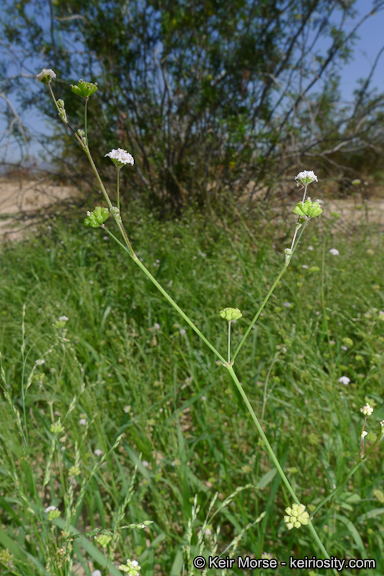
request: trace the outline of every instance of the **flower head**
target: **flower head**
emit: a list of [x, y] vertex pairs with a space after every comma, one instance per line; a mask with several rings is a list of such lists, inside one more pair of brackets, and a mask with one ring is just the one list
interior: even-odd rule
[[335, 256], [338, 256], [339, 255], [339, 251], [337, 249], [333, 248], [329, 250], [329, 253]]
[[50, 84], [51, 81], [56, 78], [56, 75], [54, 71], [50, 69], [44, 69], [36, 76], [39, 81], [40, 81], [47, 85]]
[[87, 217], [84, 221], [84, 225], [89, 226], [95, 228], [99, 227], [106, 221], [109, 216], [109, 212], [108, 208], [102, 207], [96, 207], [93, 212], [87, 212]]
[[139, 576], [139, 572], [141, 568], [136, 560], [130, 561], [132, 560], [127, 559], [127, 564], [125, 565], [120, 565], [118, 568], [124, 572], [128, 573], [128, 576]]
[[98, 457], [101, 456], [102, 456], [103, 452], [101, 449], [95, 449], [94, 451], [94, 455]]
[[226, 308], [220, 311], [220, 317], [230, 322], [231, 321], [235, 321], [241, 318], [242, 314], [240, 310], [236, 308]]
[[315, 181], [317, 182], [318, 181], [317, 177], [314, 173], [313, 171], [301, 171], [295, 178], [299, 187], [300, 183], [304, 185], [307, 185]]
[[342, 384], [347, 385], [350, 383], [350, 379], [348, 377], [344, 376], [343, 376], [339, 378], [338, 382]]
[[102, 576], [102, 574], [100, 570], [94, 570], [96, 571], [92, 572], [92, 576]]
[[84, 98], [88, 98], [97, 91], [97, 84], [95, 83], [86, 82], [82, 80], [79, 80], [78, 85], [71, 85], [71, 88], [72, 92], [73, 92], [79, 96]]
[[283, 517], [289, 531], [294, 527], [299, 528], [303, 525], [307, 525], [309, 522], [309, 516], [308, 512], [305, 512], [305, 506], [301, 504], [299, 505], [295, 503], [290, 507], [286, 508], [285, 511], [287, 515]]
[[322, 213], [322, 209], [318, 200], [313, 202], [309, 197], [305, 202], [301, 201], [297, 204], [293, 210], [293, 212], [303, 218], [314, 218], [318, 216]]
[[373, 407], [370, 406], [368, 402], [365, 406], [360, 409], [360, 413], [361, 412], [366, 416], [370, 416], [373, 412]]
[[120, 168], [128, 164], [134, 165], [134, 159], [131, 154], [126, 151], [122, 149], [118, 148], [117, 150], [114, 149], [110, 152], [105, 155], [105, 157], [109, 157], [118, 168]]

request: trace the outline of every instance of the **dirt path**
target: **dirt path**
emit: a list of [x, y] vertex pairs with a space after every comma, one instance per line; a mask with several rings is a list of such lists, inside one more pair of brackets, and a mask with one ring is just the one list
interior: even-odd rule
[[[39, 208], [46, 206], [50, 206], [56, 202], [66, 199], [79, 197], [79, 193], [74, 187], [54, 185], [45, 180], [36, 181], [32, 180], [17, 181], [3, 178], [0, 182], [0, 243], [6, 238], [18, 240], [22, 238], [26, 224], [20, 218], [17, 222], [12, 216], [27, 216]], [[340, 213], [340, 218], [337, 223], [337, 228], [345, 230], [362, 225], [373, 224], [380, 227], [384, 227], [384, 198], [374, 197], [368, 200], [364, 200], [360, 198], [332, 200], [325, 200], [322, 205], [325, 216], [330, 217], [332, 212]], [[292, 200], [292, 207], [290, 204], [283, 207], [284, 212], [282, 216], [289, 219], [295, 202]]]
[[0, 181], [0, 243], [6, 238], [18, 240], [22, 238], [25, 223], [21, 220], [15, 221], [14, 216], [19, 216], [31, 214], [37, 209], [46, 206], [50, 206], [61, 200], [72, 198], [78, 198], [79, 194], [77, 190], [68, 186], [53, 185], [45, 180], [11, 180], [3, 178]]

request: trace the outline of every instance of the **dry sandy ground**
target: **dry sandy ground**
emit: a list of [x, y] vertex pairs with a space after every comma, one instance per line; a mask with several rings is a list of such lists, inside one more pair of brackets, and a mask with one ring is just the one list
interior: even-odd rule
[[[0, 244], [5, 238], [14, 239], [20, 239], [23, 235], [23, 229], [26, 225], [24, 221], [15, 222], [12, 216], [30, 213], [43, 206], [48, 206], [60, 200], [78, 197], [79, 193], [75, 189], [68, 186], [53, 185], [45, 180], [36, 181], [30, 180], [19, 181], [15, 180], [0, 179]], [[330, 216], [332, 211], [340, 213], [337, 227], [343, 230], [351, 229], [359, 225], [375, 224], [384, 227], [384, 198], [376, 197], [366, 200], [357, 197], [353, 199], [325, 200], [323, 206], [325, 216]], [[291, 207], [289, 203], [283, 209], [283, 218], [289, 218], [295, 202], [293, 200]]]
[[44, 206], [50, 206], [58, 201], [71, 198], [76, 198], [80, 195], [77, 190], [68, 186], [62, 186], [54, 185], [44, 180], [35, 181], [33, 180], [11, 180], [2, 178], [0, 181], [0, 242], [6, 237], [13, 239], [21, 239], [23, 234], [24, 222], [16, 222], [13, 217], [16, 215], [27, 215]]

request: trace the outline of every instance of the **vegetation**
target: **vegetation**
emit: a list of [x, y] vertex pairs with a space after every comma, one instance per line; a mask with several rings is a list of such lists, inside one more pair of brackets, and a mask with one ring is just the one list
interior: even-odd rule
[[[280, 561], [317, 554], [307, 530], [287, 531], [283, 519], [285, 508], [293, 504], [251, 424], [242, 400], [223, 367], [216, 364], [214, 357], [104, 232], [81, 228], [69, 219], [52, 222], [38, 238], [4, 247], [0, 260], [1, 344], [4, 384], [2, 403], [0, 486], [1, 515], [0, 544], [14, 556], [8, 563], [4, 549], [0, 554], [3, 573], [24, 576], [45, 573], [43, 568], [74, 548], [74, 569], [81, 563], [86, 575], [99, 568], [103, 576], [120, 573], [116, 567], [127, 558], [139, 560], [143, 574], [178, 575], [189, 569], [186, 547], [190, 538], [190, 558], [198, 554], [200, 537], [208, 550], [260, 557], [264, 551]], [[371, 230], [342, 239], [331, 220], [326, 227], [314, 221], [236, 362], [241, 381], [292, 484], [305, 501], [309, 512], [343, 480], [360, 457], [361, 407], [368, 401], [376, 409], [368, 419], [366, 445], [372, 444], [384, 416], [381, 384], [383, 376], [382, 277], [375, 264], [383, 255], [382, 237]], [[219, 350], [226, 351], [227, 335], [218, 311], [228, 305], [240, 307], [243, 317], [232, 328], [232, 338], [239, 340], [281, 267], [283, 245], [292, 228], [282, 220], [272, 226], [269, 218], [208, 221], [192, 211], [179, 221], [158, 223], [155, 216], [132, 206], [125, 219], [138, 255]], [[377, 448], [337, 495], [326, 504], [314, 518], [328, 552], [340, 558], [375, 558], [377, 567], [366, 574], [380, 574], [384, 571], [382, 460]], [[63, 543], [63, 531], [72, 493], [77, 508], [70, 521], [84, 536]], [[114, 539], [104, 548], [94, 537], [97, 529], [110, 530]], [[52, 504], [60, 510], [61, 517], [49, 521], [44, 509]], [[65, 430], [56, 435], [50, 427], [60, 419]], [[153, 521], [144, 528], [113, 528]], [[215, 493], [219, 493], [209, 514], [215, 517], [204, 522]], [[27, 460], [23, 456], [22, 429], [25, 433]], [[114, 550], [114, 562], [106, 569], [107, 557]], [[292, 573], [288, 568], [279, 568], [278, 575]], [[342, 376], [351, 379], [347, 386], [338, 381]], [[232, 501], [221, 507], [233, 492]], [[328, 252], [337, 247], [339, 256]]]
[[0, 25], [3, 40], [0, 49], [0, 90], [6, 97], [4, 114], [9, 130], [22, 146], [27, 132], [20, 129], [19, 118], [10, 104], [16, 100], [18, 110], [39, 110], [56, 133], [53, 141], [51, 131], [41, 136], [48, 162], [56, 161], [62, 174], [84, 189], [90, 173], [89, 167], [53, 110], [48, 93], [43, 95], [35, 82], [35, 69], [54, 68], [58, 78], [60, 97], [65, 100], [68, 119], [75, 129], [82, 126], [83, 116], [66, 80], [76, 83], [81, 78], [98, 83], [99, 89], [89, 104], [93, 122], [89, 129], [94, 152], [101, 158], [108, 150], [119, 147], [129, 150], [136, 162], [134, 177], [129, 179], [130, 193], [166, 210], [167, 205], [177, 212], [192, 200], [208, 206], [227, 201], [232, 194], [249, 196], [264, 188], [266, 194], [287, 175], [292, 178], [307, 162], [323, 178], [328, 175], [350, 182], [363, 165], [376, 170], [383, 144], [381, 130], [384, 96], [371, 90], [371, 83], [380, 55], [357, 87], [354, 101], [347, 105], [341, 102], [339, 70], [353, 57], [353, 48], [361, 23], [384, 7], [384, 0], [372, 1], [361, 18], [357, 16], [355, 0], [280, 0], [235, 1], [199, 0], [181, 0], [169, 2], [154, 0], [62, 0], [48, 4], [40, 0], [34, 2], [5, 0]]

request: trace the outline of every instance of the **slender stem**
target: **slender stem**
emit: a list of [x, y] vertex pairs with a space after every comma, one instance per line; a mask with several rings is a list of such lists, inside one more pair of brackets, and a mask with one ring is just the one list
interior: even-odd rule
[[236, 357], [244, 343], [250, 332], [253, 326], [257, 320], [265, 305], [269, 299], [272, 293], [288, 266], [286, 263], [275, 281], [269, 291], [262, 304], [253, 319], [236, 350], [233, 357], [232, 362], [234, 362]]
[[85, 136], [85, 144], [87, 148], [88, 146], [87, 127], [87, 108], [89, 96], [86, 98], [85, 99], [85, 107], [84, 118]]
[[[252, 321], [241, 341], [237, 348], [231, 362], [234, 362], [237, 355], [249, 334], [250, 331], [257, 320], [259, 316], [279, 281], [282, 276], [290, 263], [286, 263], [269, 291], [262, 304]], [[292, 257], [300, 241], [302, 235], [309, 220], [309, 218], [304, 224], [302, 228], [299, 236], [292, 250]]]
[[120, 207], [119, 190], [119, 178], [120, 170], [121, 168], [117, 166], [117, 207], [120, 211]]
[[369, 449], [363, 458], [358, 462], [355, 465], [351, 470], [346, 477], [338, 487], [334, 490], [321, 502], [311, 514], [312, 519], [318, 511], [331, 499], [339, 492], [355, 472], [362, 466], [379, 443], [383, 440], [384, 436], [384, 431], [382, 428], [381, 434], [372, 445]]
[[[98, 182], [101, 189], [108, 205], [109, 208], [113, 214], [112, 210], [113, 206], [110, 200], [107, 192], [101, 179], [92, 157], [90, 151], [87, 146], [84, 150], [87, 156]], [[135, 255], [134, 251], [129, 240], [126, 232], [120, 220], [120, 217], [115, 215], [115, 220], [119, 228], [120, 232], [121, 232], [128, 247], [130, 255], [131, 255], [132, 259]]]
[[230, 359], [231, 354], [230, 353], [231, 332], [231, 321], [229, 321], [228, 324], [228, 362], [229, 364], [231, 360]]
[[[259, 433], [260, 434], [271, 459], [283, 481], [288, 491], [296, 504], [301, 504], [279, 463], [269, 442], [252, 407], [245, 392], [238, 379], [236, 374], [231, 366], [226, 366], [236, 386], [242, 397]], [[322, 553], [328, 558], [330, 557], [327, 551], [321, 541], [311, 521], [310, 520], [308, 526], [312, 534]], [[333, 572], [337, 575], [337, 570]]]
[[[207, 339], [200, 331], [196, 326], [176, 303], [168, 294], [141, 262], [138, 257], [134, 254], [132, 258], [145, 274], [162, 294], [172, 306], [183, 318], [188, 324], [208, 346], [220, 360], [225, 366], [227, 363], [225, 359]], [[128, 249], [123, 245], [104, 225], [104, 228], [107, 232], [123, 249], [129, 253]]]
[[[68, 122], [66, 122], [62, 119], [63, 122], [71, 131], [82, 147], [84, 150], [84, 145], [82, 141], [78, 135]], [[51, 86], [52, 85], [48, 84], [49, 89], [52, 97], [54, 101], [56, 107], [59, 113], [59, 111], [60, 111], [55, 97]]]
[[305, 187], [304, 193], [302, 201], [303, 202], [305, 201], [307, 190], [308, 184], [306, 184]]

